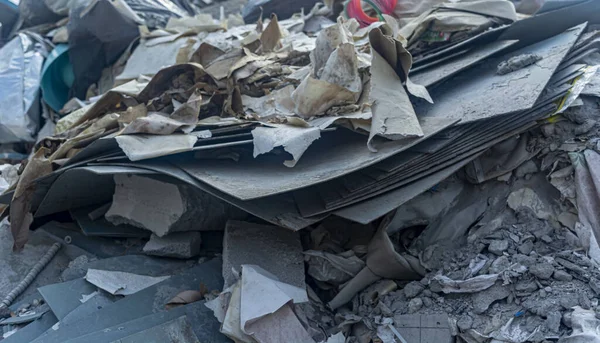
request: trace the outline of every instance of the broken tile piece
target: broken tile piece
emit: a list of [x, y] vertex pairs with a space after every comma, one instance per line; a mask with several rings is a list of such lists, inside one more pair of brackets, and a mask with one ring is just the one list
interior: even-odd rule
[[223, 244], [223, 273], [225, 288], [234, 284], [237, 280], [233, 271], [241, 272], [241, 264], [252, 264], [257, 265], [274, 275], [281, 281], [298, 287], [305, 288], [304, 257], [302, 253], [302, 247], [298, 233], [273, 226], [261, 225], [234, 220], [227, 222]]
[[187, 259], [198, 255], [201, 250], [201, 232], [175, 232], [162, 237], [153, 234], [148, 242], [143, 249], [144, 253], [149, 255]]
[[89, 269], [86, 275], [85, 279], [92, 284], [114, 295], [130, 295], [135, 293], [169, 278], [169, 276], [155, 277], [122, 272], [108, 271]]
[[544, 202], [540, 198], [538, 194], [533, 190], [529, 188], [523, 188], [518, 190], [511, 193], [508, 198], [508, 206], [515, 211], [521, 208], [527, 208], [533, 211], [533, 212], [539, 219], [543, 219], [547, 220], [551, 218], [551, 213]]
[[172, 232], [218, 230], [222, 230], [227, 219], [240, 219], [246, 216], [244, 212], [206, 193], [186, 185], [164, 182], [149, 178], [134, 175], [116, 174], [114, 178], [115, 184], [115, 191], [112, 204], [105, 216], [107, 220], [116, 225], [123, 224], [128, 224], [146, 229], [151, 231], [160, 237]]
[[431, 342], [442, 343], [448, 343], [453, 342], [453, 339], [448, 322], [448, 318], [446, 314], [428, 315], [409, 314], [411, 315], [396, 315], [394, 318], [394, 326], [402, 336], [408, 343], [427, 343]]

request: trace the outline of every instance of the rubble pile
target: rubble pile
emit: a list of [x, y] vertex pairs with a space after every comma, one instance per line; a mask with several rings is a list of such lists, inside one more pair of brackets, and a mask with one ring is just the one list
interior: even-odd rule
[[0, 2], [10, 13], [4, 16], [0, 57], [0, 175], [0, 270], [6, 277], [0, 283], [0, 340], [10, 343], [144, 342], [345, 343], [559, 343], [600, 342], [600, 173], [600, 34], [597, 24], [600, 2], [594, 1], [377, 1], [368, 9], [359, 1], [297, 2], [283, 8], [280, 3], [250, 1], [240, 15], [241, 3], [174, 0]]

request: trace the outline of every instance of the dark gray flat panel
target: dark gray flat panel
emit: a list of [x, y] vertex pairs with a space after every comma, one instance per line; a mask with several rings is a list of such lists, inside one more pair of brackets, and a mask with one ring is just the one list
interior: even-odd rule
[[[210, 290], [222, 290], [223, 280], [221, 274], [221, 259], [214, 259], [210, 261], [196, 266], [178, 275], [173, 276], [166, 280], [127, 297], [101, 309], [78, 321], [66, 325], [62, 325], [56, 330], [50, 330], [32, 342], [39, 343], [63, 343], [75, 338], [143, 317], [155, 313], [166, 312], [165, 304], [176, 295], [185, 290], [198, 289], [202, 283]], [[212, 313], [207, 313], [205, 320], [213, 316]]]
[[46, 302], [51, 308], [53, 312], [60, 321], [68, 314], [82, 304], [80, 301], [83, 295], [88, 295], [96, 291], [98, 288], [81, 278], [63, 283], [54, 284], [41, 287], [38, 290]]
[[513, 40], [511, 41], [497, 41], [475, 48], [467, 53], [441, 64], [415, 73], [411, 73], [410, 77], [413, 82], [428, 87], [447, 79], [452, 76], [474, 65], [499, 52], [500, 52], [513, 45], [518, 41]]
[[[552, 38], [507, 55], [487, 60], [475, 67], [454, 77], [451, 83], [446, 83], [434, 89], [431, 93], [434, 103], [433, 105], [420, 100], [415, 106], [415, 110], [421, 118], [445, 118], [460, 119], [462, 124], [515, 112], [524, 111], [533, 107], [545, 88], [553, 74], [585, 28], [585, 25], [580, 25]], [[503, 75], [496, 74], [498, 64], [510, 57], [528, 53], [540, 55], [542, 59], [534, 64], [516, 71]]]

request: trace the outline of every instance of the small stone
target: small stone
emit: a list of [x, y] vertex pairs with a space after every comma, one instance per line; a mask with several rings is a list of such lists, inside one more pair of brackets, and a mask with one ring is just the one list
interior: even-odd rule
[[589, 310], [591, 307], [592, 306], [591, 301], [588, 296], [584, 293], [580, 293], [579, 299], [579, 303], [582, 308], [586, 310]]
[[547, 317], [545, 324], [548, 330], [555, 333], [558, 333], [560, 326], [562, 316], [561, 316], [560, 312], [555, 311], [548, 314]]
[[407, 298], [413, 298], [417, 296], [423, 291], [425, 287], [419, 282], [413, 281], [415, 282], [411, 282], [405, 286], [403, 290]]
[[512, 175], [512, 172], [511, 172], [504, 174], [498, 177], [497, 178], [498, 181], [503, 182], [508, 182], [510, 179]]
[[551, 293], [552, 292], [552, 288], [548, 286], [543, 289], [548, 293]]
[[536, 263], [536, 259], [530, 256], [529, 256], [522, 254], [518, 254], [513, 256], [513, 262], [514, 262], [518, 263], [527, 267], [529, 267]]
[[531, 293], [537, 290], [538, 288], [537, 284], [533, 281], [521, 280], [515, 285], [515, 289], [517, 292], [530, 293]]
[[489, 269], [489, 272], [493, 274], [497, 274], [502, 272], [508, 269], [511, 265], [510, 261], [507, 256], [500, 256], [492, 263]]
[[507, 240], [493, 240], [488, 247], [488, 251], [496, 255], [500, 256], [504, 253], [503, 252], [507, 250], [509, 246], [509, 244]]
[[429, 288], [432, 292], [436, 293], [440, 293], [442, 292], [442, 288], [440, 283], [436, 280], [431, 280], [431, 283], [429, 284]]
[[408, 305], [408, 313], [415, 313], [419, 311], [423, 306], [423, 300], [420, 298], [414, 298], [413, 300], [412, 298]]
[[36, 307], [40, 305], [40, 303], [39, 299], [34, 299], [32, 302], [32, 306], [35, 307]]
[[429, 308], [433, 306], [433, 301], [432, 299], [427, 297], [423, 297], [422, 300], [425, 307]]
[[483, 291], [474, 294], [472, 298], [473, 306], [473, 311], [477, 314], [482, 314], [488, 309], [490, 305], [496, 301], [504, 299], [508, 297], [511, 293], [508, 287], [505, 287], [498, 283], [495, 284], [495, 285]]
[[589, 282], [589, 285], [592, 290], [597, 294], [600, 294], [600, 280], [599, 280], [595, 278], [591, 278]]
[[566, 294], [560, 298], [559, 303], [563, 308], [569, 310], [573, 308], [574, 307], [579, 305], [579, 301], [576, 294]]
[[553, 216], [545, 203], [544, 203], [536, 192], [529, 188], [523, 188], [518, 190], [511, 193], [508, 198], [507, 202], [509, 207], [515, 211], [517, 211], [521, 208], [527, 208], [533, 211], [533, 212], [538, 219], [548, 220]]
[[529, 271], [533, 275], [540, 279], [547, 280], [545, 279], [550, 279], [554, 272], [554, 268], [551, 263], [543, 262], [542, 263], [538, 263], [530, 267]]
[[473, 318], [468, 315], [464, 315], [460, 317], [457, 323], [458, 328], [462, 331], [465, 331], [471, 329], [474, 321]]
[[554, 279], [558, 281], [564, 281], [569, 282], [567, 281], [572, 281], [573, 277], [568, 273], [566, 271], [560, 270], [556, 270], [553, 275]]
[[540, 290], [538, 294], [539, 296], [543, 298], [547, 297], [547, 294], [545, 290]]
[[430, 298], [434, 295], [433, 292], [427, 289], [426, 289], [422, 291], [422, 295], [425, 297], [430, 297]]
[[532, 178], [532, 174], [526, 174], [524, 178], [524, 179], [528, 181]]
[[532, 241], [531, 240], [527, 240], [527, 241], [521, 244], [518, 248], [519, 253], [523, 254], [524, 255], [528, 255], [533, 251], [534, 245]]
[[553, 242], [553, 239], [548, 235], [543, 235], [541, 238], [542, 241], [548, 244]]
[[529, 160], [519, 166], [515, 171], [515, 175], [517, 178], [521, 178], [527, 175], [528, 174], [530, 174], [538, 172], [538, 168], [534, 161], [530, 160]]

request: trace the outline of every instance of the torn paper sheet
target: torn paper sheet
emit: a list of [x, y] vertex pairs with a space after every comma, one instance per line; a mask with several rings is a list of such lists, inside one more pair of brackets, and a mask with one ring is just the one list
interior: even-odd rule
[[245, 110], [250, 113], [258, 120], [262, 120], [277, 116], [282, 116], [293, 115], [294, 104], [291, 97], [294, 87], [290, 85], [280, 89], [276, 90], [269, 94], [259, 98], [251, 97], [246, 95], [242, 95], [242, 102]]
[[113, 295], [130, 295], [163, 281], [169, 278], [169, 276], [157, 277], [146, 276], [123, 272], [88, 269], [85, 279], [92, 284], [104, 290]]
[[172, 135], [127, 135], [117, 136], [116, 140], [119, 146], [131, 161], [137, 161], [157, 157], [169, 155], [181, 152], [190, 151], [198, 139], [195, 135], [175, 134]]
[[220, 323], [224, 323], [225, 318], [230, 302], [232, 295], [233, 289], [238, 285], [234, 284], [226, 289], [222, 292], [215, 298], [211, 300], [206, 301], [204, 305], [213, 311], [214, 315]]
[[353, 104], [357, 102], [362, 91], [362, 82], [358, 68], [358, 60], [351, 34], [342, 23], [338, 22], [337, 24], [325, 29], [319, 33], [316, 42], [316, 46], [310, 56], [312, 64], [312, 70], [309, 76], [305, 77], [297, 89], [293, 92], [292, 97], [295, 103], [295, 112], [302, 117], [309, 117], [325, 113], [330, 108], [337, 105]]
[[257, 127], [252, 132], [254, 147], [254, 151], [253, 156], [256, 157], [262, 154], [270, 152], [276, 147], [282, 146], [284, 150], [292, 155], [294, 159], [283, 162], [288, 167], [294, 167], [303, 154], [314, 141], [320, 138], [320, 129], [312, 127], [308, 128], [299, 127], [282, 124], [278, 124], [271, 127]]
[[361, 93], [354, 93], [341, 86], [307, 76], [296, 89], [292, 94], [292, 98], [295, 104], [295, 113], [305, 118], [311, 117], [316, 115], [323, 114], [329, 109], [334, 106], [350, 104], [356, 103]]
[[488, 274], [486, 275], [481, 275], [465, 280], [452, 280], [446, 276], [440, 275], [435, 276], [431, 281], [438, 283], [445, 294], [458, 293], [476, 293], [492, 287], [498, 279], [499, 274]]
[[30, 158], [23, 171], [17, 184], [15, 192], [13, 196], [10, 208], [10, 225], [12, 236], [14, 241], [13, 250], [18, 251], [22, 250], [28, 240], [29, 234], [29, 228], [33, 220], [33, 214], [30, 212], [35, 191], [35, 180], [52, 172], [52, 166], [50, 161], [44, 157], [47, 153], [47, 149], [41, 148]]
[[[500, 342], [513, 343], [523, 343], [531, 341], [535, 336], [540, 329], [539, 325], [531, 332], [527, 331], [526, 325], [523, 320], [519, 320], [520, 318], [516, 318], [512, 317], [505, 325], [503, 325], [500, 329], [493, 332], [489, 335], [494, 339]], [[516, 320], [520, 323], [515, 323]]]
[[600, 263], [598, 240], [600, 236], [600, 214], [598, 210], [600, 203], [600, 154], [592, 150], [588, 149], [581, 153], [568, 153], [575, 170], [575, 185], [579, 220], [584, 228], [589, 228], [590, 240], [586, 240], [590, 243], [583, 246], [589, 246], [590, 252], [590, 256], [598, 263]]
[[191, 132], [195, 127], [195, 125], [190, 125], [171, 118], [161, 113], [154, 112], [148, 114], [146, 117], [138, 118], [133, 121], [122, 130], [121, 135], [135, 134], [138, 133], [160, 135], [169, 135], [180, 129], [185, 133]]
[[273, 51], [282, 46], [280, 41], [282, 36], [281, 29], [278, 22], [277, 15], [271, 14], [271, 19], [267, 26], [261, 34], [260, 38], [261, 46], [261, 52], [263, 53]]
[[400, 80], [406, 84], [406, 90], [412, 95], [423, 99], [433, 104], [433, 100], [424, 86], [413, 83], [408, 76], [412, 63], [412, 56], [400, 41], [383, 33], [393, 31], [388, 24], [375, 28], [369, 32], [369, 41], [371, 45], [371, 50], [380, 54], [388, 63], [400, 78]]
[[569, 336], [560, 338], [557, 343], [600, 343], [600, 320], [596, 318], [596, 313], [592, 310], [586, 310], [578, 306], [576, 306], [570, 316], [572, 325], [573, 332]]
[[329, 116], [317, 117], [310, 120], [306, 122], [309, 126], [316, 127], [322, 130], [327, 128], [338, 121], [346, 119], [351, 121], [354, 120], [370, 120], [372, 117], [372, 111], [359, 111], [352, 113], [336, 116]]
[[394, 140], [413, 137], [422, 137], [423, 133], [415, 112], [410, 100], [403, 87], [399, 77], [383, 57], [377, 51], [372, 51], [371, 82], [371, 90], [369, 96], [372, 106], [371, 110], [373, 114], [371, 129], [367, 145], [371, 151], [377, 151], [371, 144], [372, 139], [377, 135]]
[[303, 303], [308, 302], [307, 290], [278, 281], [276, 277], [258, 266], [254, 265], [242, 265], [240, 321], [240, 326], [245, 333], [255, 338], [258, 343], [294, 342], [303, 343], [315, 343], [303, 327], [290, 306], [294, 303]]
[[247, 343], [252, 343], [257, 342], [250, 336], [245, 334], [242, 330], [240, 322], [241, 296], [241, 282], [237, 282], [234, 286], [232, 286], [230, 298], [220, 331], [225, 335], [235, 341]]

